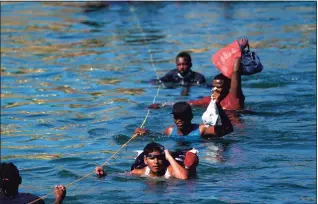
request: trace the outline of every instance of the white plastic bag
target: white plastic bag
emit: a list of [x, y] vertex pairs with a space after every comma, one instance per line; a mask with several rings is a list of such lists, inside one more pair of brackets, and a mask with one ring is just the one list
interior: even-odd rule
[[206, 127], [210, 126], [221, 125], [222, 123], [219, 114], [218, 108], [216, 104], [216, 100], [211, 99], [211, 101], [208, 107], [207, 106], [207, 110], [203, 113], [202, 118], [203, 123]]

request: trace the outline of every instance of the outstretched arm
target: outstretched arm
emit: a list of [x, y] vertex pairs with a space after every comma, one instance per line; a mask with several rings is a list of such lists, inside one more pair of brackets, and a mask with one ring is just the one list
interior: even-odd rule
[[144, 128], [136, 128], [134, 133], [137, 135], [142, 136], [150, 133], [150, 131]]
[[192, 100], [187, 102], [192, 106], [200, 106], [207, 107], [209, 104], [211, 100], [211, 97], [209, 96], [207, 96], [203, 98], [198, 100]]
[[151, 104], [150, 106], [147, 107], [150, 109], [159, 109], [163, 107], [171, 106], [176, 102], [172, 101], [168, 101], [170, 102], [158, 103]]
[[150, 109], [160, 109], [162, 106], [162, 104], [157, 103], [153, 103], [155, 104], [151, 104], [151, 105], [147, 107]]
[[170, 165], [168, 169], [173, 177], [184, 180], [188, 179], [188, 170], [187, 170], [175, 161], [175, 160], [171, 155], [168, 150], [165, 150], [165, 155], [167, 160], [169, 161]]
[[[162, 134], [162, 133], [154, 132], [152, 132], [144, 128], [136, 128], [135, 130], [135, 134], [138, 136], [143, 136], [149, 134]], [[164, 134], [168, 136], [171, 134], [173, 127], [173, 126], [170, 126], [163, 131], [163, 135]]]

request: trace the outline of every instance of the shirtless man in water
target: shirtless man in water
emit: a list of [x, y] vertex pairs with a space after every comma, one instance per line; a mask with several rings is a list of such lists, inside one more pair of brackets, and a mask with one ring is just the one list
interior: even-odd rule
[[[196, 166], [198, 162], [198, 158], [195, 154], [187, 153], [184, 163], [184, 166], [179, 164], [172, 156], [169, 151], [165, 149], [162, 145], [152, 142], [147, 145], [144, 149], [144, 162], [146, 167], [138, 169], [133, 169], [130, 173], [134, 175], [143, 176], [154, 177], [154, 178], [158, 177], [167, 178], [175, 178], [185, 180], [189, 178], [190, 170], [197, 167]], [[95, 172], [98, 177], [103, 177], [106, 175], [102, 167], [100, 166], [95, 168]]]

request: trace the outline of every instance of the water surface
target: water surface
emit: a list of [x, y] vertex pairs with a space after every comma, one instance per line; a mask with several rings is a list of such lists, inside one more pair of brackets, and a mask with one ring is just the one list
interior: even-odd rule
[[[137, 151], [141, 150], [149, 141], [158, 141], [171, 150], [181, 147], [178, 142], [158, 134], [138, 138], [129, 143], [106, 167], [109, 176], [102, 180], [90, 176], [68, 187], [65, 203], [265, 203], [316, 203], [316, 103], [316, 31], [316, 2], [111, 2], [105, 7], [85, 7], [85, 2], [21, 2], [9, 3], [1, 2], [1, 161], [14, 162], [18, 167], [23, 178], [21, 190], [42, 196], [51, 192], [55, 184], [68, 184], [91, 172], [96, 165], [103, 163], [115, 153], [133, 134], [134, 129], [142, 124], [147, 113], [147, 106], [153, 102], [158, 86], [146, 82], [161, 76], [174, 67], [175, 56], [182, 51], [189, 51], [193, 59], [193, 69], [205, 75], [209, 83], [218, 71], [211, 62], [211, 57], [217, 50], [230, 43], [238, 36], [249, 36], [251, 48], [260, 56], [264, 69], [261, 73], [242, 77], [243, 91], [246, 98], [246, 108], [250, 111], [237, 114], [233, 133], [219, 140], [198, 140], [188, 144], [200, 150], [200, 164], [198, 168], [198, 178], [187, 181], [146, 179], [127, 176], [124, 172], [129, 170]], [[180, 88], [170, 89], [161, 87], [155, 102], [171, 104], [176, 101], [199, 98], [210, 94], [210, 89], [202, 87], [193, 87], [189, 96], [180, 96]], [[173, 122], [168, 108], [151, 111], [144, 126], [157, 133]], [[200, 123], [204, 108], [194, 108], [194, 122]], [[54, 199], [51, 194], [45, 201], [50, 204]]]

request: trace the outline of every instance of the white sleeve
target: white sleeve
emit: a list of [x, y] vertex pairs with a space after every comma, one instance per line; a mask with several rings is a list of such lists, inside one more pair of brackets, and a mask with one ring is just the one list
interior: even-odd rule
[[207, 128], [208, 126], [221, 125], [222, 123], [219, 114], [218, 108], [215, 100], [211, 100], [209, 106], [208, 106], [206, 111], [203, 113], [202, 118], [203, 123]]

